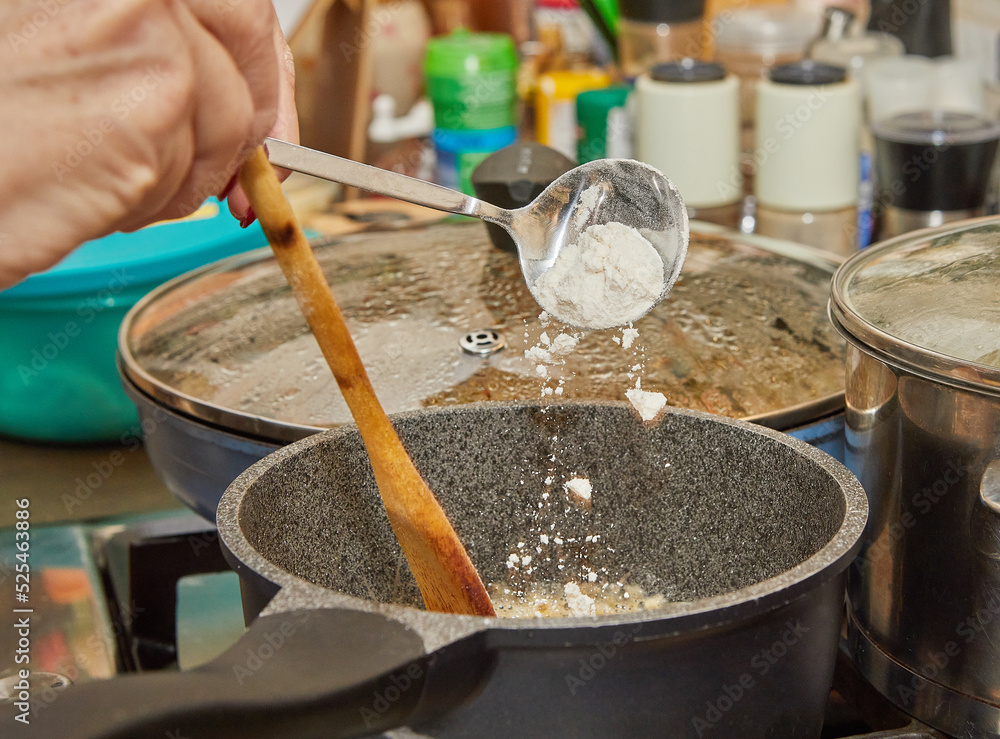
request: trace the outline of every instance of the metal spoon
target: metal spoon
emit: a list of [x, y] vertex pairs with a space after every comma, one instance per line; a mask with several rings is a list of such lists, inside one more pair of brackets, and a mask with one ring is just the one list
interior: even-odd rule
[[[517, 247], [520, 264], [528, 289], [539, 304], [558, 319], [572, 323], [557, 307], [540, 301], [535, 286], [539, 277], [552, 266], [564, 245], [574, 243], [583, 231], [592, 225], [618, 222], [635, 228], [655, 247], [663, 262], [664, 285], [661, 295], [650, 307], [666, 296], [676, 280], [686, 255], [688, 240], [688, 219], [682, 199], [673, 184], [656, 169], [634, 160], [606, 159], [586, 163], [564, 174], [547, 187], [532, 203], [517, 209], [507, 210], [445, 187], [268, 137], [264, 142], [269, 161], [274, 165], [446, 212], [471, 216], [500, 225], [508, 231]], [[586, 328], [608, 328], [604, 326], [582, 326]]]

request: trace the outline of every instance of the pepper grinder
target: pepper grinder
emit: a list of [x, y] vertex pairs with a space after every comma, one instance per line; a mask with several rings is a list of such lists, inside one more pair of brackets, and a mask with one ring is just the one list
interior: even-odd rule
[[847, 256], [857, 250], [857, 206], [859, 194], [859, 134], [861, 123], [861, 98], [857, 82], [848, 78], [844, 68], [806, 60], [777, 67], [757, 88], [754, 161], [756, 168], [754, 191], [757, 200], [756, 231], [765, 235], [798, 242]]
[[[471, 181], [476, 197], [502, 208], [513, 209], [529, 204], [550, 184], [560, 176], [574, 167], [574, 162], [556, 150], [535, 142], [516, 142], [486, 157], [472, 172]], [[507, 231], [497, 224], [487, 223], [488, 234], [495, 247], [516, 253], [517, 248]]]
[[662, 64], [639, 76], [636, 82], [637, 112], [636, 138], [638, 159], [659, 169], [673, 181], [684, 199], [690, 217], [717, 223], [735, 229], [740, 224], [743, 179], [740, 167], [740, 132], [739, 79], [718, 64], [686, 59], [680, 62]]
[[910, 231], [986, 214], [986, 204], [993, 167], [1000, 139], [1000, 124], [974, 114], [948, 111], [919, 111], [901, 114], [873, 124], [872, 129], [875, 144], [878, 190], [876, 201], [879, 214], [879, 238], [886, 238]]

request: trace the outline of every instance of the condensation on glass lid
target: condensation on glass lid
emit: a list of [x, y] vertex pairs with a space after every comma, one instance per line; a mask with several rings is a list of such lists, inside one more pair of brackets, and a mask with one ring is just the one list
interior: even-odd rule
[[[842, 342], [825, 316], [831, 270], [766, 251], [729, 235], [693, 233], [684, 270], [669, 296], [635, 324], [640, 339], [624, 352], [621, 329], [585, 332], [557, 370], [568, 377], [562, 399], [625, 401], [624, 390], [636, 383], [628, 375], [633, 351], [646, 352], [642, 390], [662, 392], [671, 404], [736, 417], [769, 413], [843, 391]], [[543, 332], [539, 308], [524, 284], [516, 256], [493, 247], [482, 224], [449, 224], [403, 232], [363, 234], [314, 249], [341, 307], [381, 401], [388, 412], [485, 400], [537, 400], [541, 388], [534, 364], [523, 356]], [[127, 341], [136, 362], [156, 383], [194, 399], [287, 424], [321, 428], [351, 422], [349, 413], [273, 257], [265, 256], [227, 271], [209, 271], [164, 293], [134, 318]], [[485, 357], [464, 352], [460, 342], [470, 331], [487, 327], [503, 332], [507, 348]]]

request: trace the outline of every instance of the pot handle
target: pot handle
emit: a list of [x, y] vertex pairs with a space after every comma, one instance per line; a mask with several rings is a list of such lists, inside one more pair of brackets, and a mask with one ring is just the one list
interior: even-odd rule
[[403, 624], [381, 614], [344, 609], [291, 610], [258, 618], [235, 645], [211, 662], [184, 672], [152, 672], [64, 687], [44, 709], [31, 712], [29, 725], [21, 727], [14, 720], [21, 711], [16, 702], [0, 707], [2, 725], [25, 729], [23, 736], [125, 739], [180, 739], [265, 737], [351, 737], [368, 735], [443, 714], [467, 698], [492, 668], [492, 661], [480, 631], [427, 654], [420, 636]]
[[971, 521], [971, 532], [976, 549], [981, 553], [991, 558], [1000, 559], [1000, 460], [994, 460], [987, 465], [980, 484], [980, 493], [974, 503]]

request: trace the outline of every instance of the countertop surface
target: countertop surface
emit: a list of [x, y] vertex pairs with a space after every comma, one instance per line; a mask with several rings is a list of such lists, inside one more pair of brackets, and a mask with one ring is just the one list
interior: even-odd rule
[[174, 498], [156, 474], [140, 442], [133, 439], [124, 444], [64, 445], [35, 443], [0, 437], [0, 529], [12, 526], [15, 520], [16, 500], [29, 498], [32, 525], [42, 525], [116, 517], [133, 514], [181, 508], [181, 504]]

